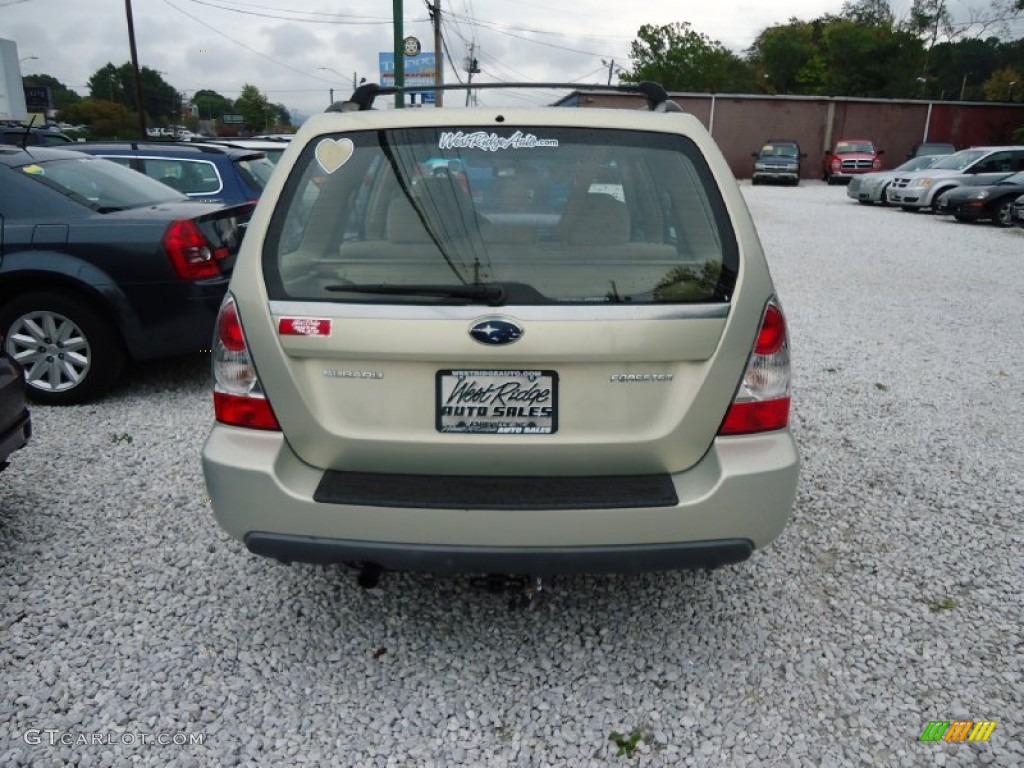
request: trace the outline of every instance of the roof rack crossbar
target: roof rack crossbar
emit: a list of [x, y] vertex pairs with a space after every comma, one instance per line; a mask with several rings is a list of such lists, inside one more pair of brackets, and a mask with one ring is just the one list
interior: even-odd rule
[[375, 83], [365, 83], [356, 88], [349, 100], [335, 103], [329, 106], [326, 111], [335, 112], [365, 111], [373, 108], [374, 101], [378, 96], [402, 93], [418, 93], [426, 91], [438, 91], [481, 89], [570, 89], [577, 90], [582, 87], [589, 91], [605, 91], [623, 93], [638, 93], [644, 96], [651, 111], [681, 111], [678, 105], [669, 100], [666, 90], [658, 83], [645, 81], [638, 83], [623, 83], [615, 85], [589, 84], [583, 86], [579, 83], [539, 83], [517, 82], [448, 84], [434, 87], [412, 86], [385, 86]]

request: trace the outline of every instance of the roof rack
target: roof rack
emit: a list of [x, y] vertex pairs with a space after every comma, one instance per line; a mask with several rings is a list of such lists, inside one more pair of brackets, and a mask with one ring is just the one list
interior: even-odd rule
[[639, 93], [645, 97], [649, 110], [661, 112], [679, 112], [683, 111], [679, 105], [669, 99], [666, 91], [659, 83], [645, 81], [638, 83], [627, 83], [615, 85], [603, 85], [599, 84], [582, 86], [578, 83], [533, 83], [517, 82], [451, 84], [431, 87], [415, 86], [382, 86], [376, 83], [365, 83], [356, 89], [349, 100], [332, 104], [327, 108], [326, 112], [341, 112], [364, 111], [372, 109], [376, 96], [403, 93], [418, 93], [426, 91], [438, 91], [480, 89], [569, 89], [578, 90], [583, 86], [589, 91], [605, 91], [623, 93]]

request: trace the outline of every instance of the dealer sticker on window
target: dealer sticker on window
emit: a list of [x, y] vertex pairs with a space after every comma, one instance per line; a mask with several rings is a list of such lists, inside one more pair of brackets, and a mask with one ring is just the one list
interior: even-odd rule
[[553, 434], [557, 428], [557, 372], [550, 370], [442, 370], [437, 373], [437, 409], [436, 422], [438, 431], [446, 433], [528, 434]]

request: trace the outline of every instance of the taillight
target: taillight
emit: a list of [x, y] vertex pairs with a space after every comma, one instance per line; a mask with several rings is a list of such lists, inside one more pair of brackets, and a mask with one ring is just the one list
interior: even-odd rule
[[183, 279], [199, 279], [221, 276], [221, 271], [217, 261], [228, 255], [227, 249], [218, 249], [216, 253], [193, 220], [188, 219], [172, 221], [165, 232], [162, 241], [165, 250], [178, 276]]
[[747, 364], [741, 384], [719, 430], [719, 435], [739, 435], [781, 429], [787, 426], [790, 407], [790, 362], [785, 318], [779, 303], [773, 298], [766, 306], [752, 352]]
[[270, 403], [263, 393], [262, 386], [249, 352], [235, 301], [229, 293], [222, 304], [217, 320], [212, 352], [214, 383], [214, 397], [215, 417], [218, 422], [234, 426], [258, 429], [276, 430], [280, 428]]

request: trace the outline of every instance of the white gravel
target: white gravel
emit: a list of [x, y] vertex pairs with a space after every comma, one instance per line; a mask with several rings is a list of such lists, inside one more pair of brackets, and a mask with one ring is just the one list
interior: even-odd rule
[[[1024, 765], [1024, 518], [1024, 311], [1024, 230], [1004, 231], [854, 204], [841, 188], [806, 181], [798, 189], [745, 186], [790, 321], [795, 365], [794, 422], [805, 465], [792, 523], [773, 546], [744, 564], [711, 573], [557, 579], [534, 610], [509, 611], [506, 598], [471, 587], [468, 580], [389, 574], [380, 590], [361, 591], [347, 570], [283, 565], [250, 556], [218, 529], [207, 506], [198, 455], [211, 418], [205, 355], [140, 368], [106, 401], [87, 407], [33, 410], [36, 435], [0, 480], [0, 766], [545, 766], [549, 765], [876, 766]], [[986, 744], [920, 743], [929, 720], [998, 720]], [[617, 756], [611, 732], [641, 736], [633, 757]], [[203, 745], [157, 744], [163, 739], [200, 734]]]

